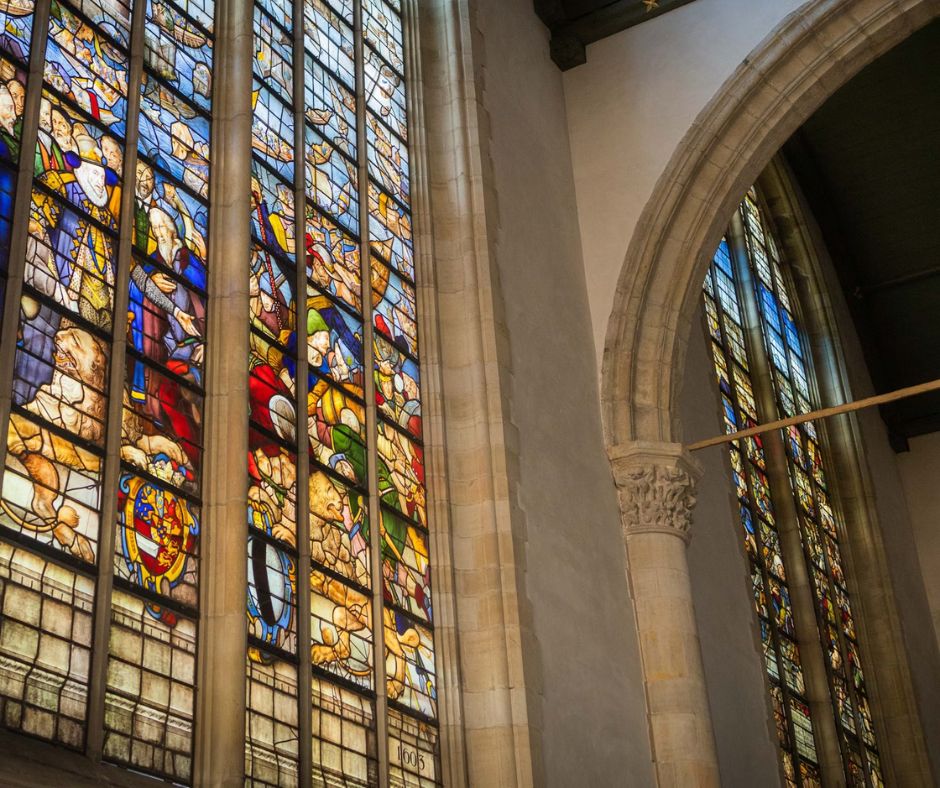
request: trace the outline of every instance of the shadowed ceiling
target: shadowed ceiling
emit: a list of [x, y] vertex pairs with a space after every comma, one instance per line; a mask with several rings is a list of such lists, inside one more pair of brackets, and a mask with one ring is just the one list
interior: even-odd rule
[[585, 47], [589, 44], [688, 3], [693, 0], [533, 0], [536, 12], [551, 31], [551, 57], [563, 71], [586, 62]]
[[[933, 23], [869, 66], [833, 95], [785, 146], [784, 151], [819, 224], [851, 310], [877, 394], [940, 378], [940, 22]], [[905, 450], [910, 437], [940, 430], [940, 391], [893, 403], [880, 409], [896, 452]]]

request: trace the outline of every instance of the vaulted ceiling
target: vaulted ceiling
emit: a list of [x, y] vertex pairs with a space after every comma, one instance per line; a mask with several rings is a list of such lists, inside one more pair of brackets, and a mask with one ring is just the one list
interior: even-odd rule
[[[872, 64], [833, 95], [786, 145], [784, 151], [809, 202], [835, 265], [858, 332], [877, 393], [881, 393], [940, 378], [940, 22], [933, 23]], [[940, 430], [940, 392], [903, 400], [881, 409], [896, 450], [904, 450], [909, 437]]]
[[536, 12], [551, 31], [551, 57], [563, 71], [586, 62], [585, 47], [589, 44], [690, 2], [693, 0], [533, 0]]

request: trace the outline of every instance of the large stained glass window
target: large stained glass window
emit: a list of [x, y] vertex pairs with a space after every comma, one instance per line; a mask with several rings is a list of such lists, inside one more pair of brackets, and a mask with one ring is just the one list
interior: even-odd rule
[[[825, 468], [829, 463], [821, 424], [810, 421], [785, 429], [777, 469], [760, 436], [736, 440], [729, 447], [733, 479], [740, 516], [784, 776], [788, 786], [820, 785], [820, 726], [811, 713], [807, 679], [801, 653], [821, 650], [828, 696], [818, 708], [831, 708], [846, 782], [854, 786], [882, 786], [883, 780], [859, 644], [839, 543], [845, 525], [828, 491]], [[812, 367], [787, 271], [757, 189], [752, 188], [739, 207], [738, 215], [716, 252], [704, 286], [705, 317], [719, 389], [725, 429], [729, 434], [776, 419], [806, 413], [818, 406], [812, 386]], [[789, 575], [797, 569], [785, 560], [787, 537], [794, 542], [790, 555], [803, 555], [801, 571], [808, 580], [815, 621], [804, 622], [804, 631], [819, 632], [813, 643], [799, 640]], [[786, 495], [797, 526], [789, 535], [780, 531], [776, 508]], [[772, 484], [775, 469], [783, 483]]]
[[213, 4], [168, 0], [26, 0], [4, 6], [0, 50], [0, 277], [7, 307], [3, 348], [11, 348], [10, 403], [0, 496], [0, 716], [3, 726], [81, 750], [89, 739], [100, 742], [95, 756], [185, 784], [191, 779], [198, 609], [202, 425], [204, 389], [208, 196], [213, 26]]
[[249, 555], [246, 780], [254, 785], [377, 785], [384, 774], [392, 786], [440, 784], [434, 644], [425, 484], [405, 82], [405, 45], [399, 0], [305, 0], [295, 5], [279, 0], [255, 0], [254, 118], [252, 159], [250, 292]]

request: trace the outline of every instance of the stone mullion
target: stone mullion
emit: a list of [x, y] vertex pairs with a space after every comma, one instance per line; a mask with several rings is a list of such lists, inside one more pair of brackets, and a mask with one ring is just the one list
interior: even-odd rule
[[388, 702], [385, 670], [384, 615], [381, 541], [382, 517], [381, 502], [378, 494], [377, 453], [378, 417], [375, 398], [372, 283], [372, 262], [369, 231], [369, 200], [368, 145], [366, 128], [367, 118], [364, 72], [364, 37], [362, 0], [356, 0], [354, 8], [354, 24], [359, 197], [360, 261], [362, 291], [364, 395], [367, 431], [366, 451], [368, 467], [373, 642], [376, 737], [379, 786], [387, 788], [389, 779], [388, 756]]
[[225, 77], [216, 80], [213, 99], [210, 243], [206, 378], [203, 487], [204, 532], [201, 538], [200, 632], [195, 733], [194, 785], [201, 786], [239, 786], [244, 784], [247, 629], [245, 619], [247, 585], [248, 401], [249, 309], [250, 195], [251, 186], [253, 21], [251, 0], [219, 0], [216, 9], [216, 43], [214, 73]]
[[[34, 10], [30, 44], [20, 149], [11, 225], [11, 234], [6, 277], [6, 289], [0, 342], [0, 425], [7, 428], [12, 402], [16, 343], [25, 270], [25, 257], [28, 234], [25, 230], [30, 211], [35, 152], [37, 144], [40, 105], [42, 94], [43, 73], [51, 0], [39, 0]], [[0, 439], [0, 481], [6, 461], [7, 442]]]
[[[868, 748], [862, 736], [863, 726], [858, 700], [859, 695], [848, 669], [848, 637], [844, 631], [842, 623], [837, 621], [836, 628], [836, 636], [843, 665], [843, 677], [848, 695], [853, 707], [852, 713], [856, 728], [856, 740], [859, 756], [865, 776], [866, 785], [871, 786], [872, 782], [869, 768]], [[817, 509], [817, 521], [813, 521], [807, 513], [800, 514], [803, 527], [816, 530], [822, 553], [827, 589], [832, 605], [836, 605], [836, 585], [821, 523], [821, 517]], [[814, 370], [811, 363], [811, 354], [803, 342], [804, 369], [811, 392], [816, 388], [814, 384]], [[834, 505], [830, 493], [826, 492], [836, 525], [837, 537], [845, 528], [843, 518]], [[848, 601], [853, 623], [858, 626], [847, 583], [842, 583], [842, 592]], [[819, 506], [816, 491], [818, 484], [812, 475], [808, 473], [814, 502]], [[772, 213], [762, 199], [760, 209], [765, 225]], [[830, 689], [833, 713], [838, 716], [839, 712], [832, 685]], [[837, 723], [842, 732], [840, 738], [850, 739], [851, 733], [844, 729], [840, 716]], [[792, 300], [792, 310], [794, 318], [798, 317], [800, 304], [799, 300]], [[779, 290], [785, 286], [775, 280], [774, 289], [776, 297], [780, 299]], [[828, 473], [828, 452], [824, 452], [823, 473]], [[790, 293], [797, 293], [790, 277], [786, 282]], [[817, 438], [817, 450], [823, 453], [823, 442]], [[808, 437], [802, 424], [799, 430], [805, 441]], [[819, 424], [817, 428], [825, 435], [825, 424]], [[786, 277], [790, 272], [781, 266], [781, 274]], [[788, 457], [788, 472], [795, 461]], [[841, 539], [836, 539], [837, 548], [842, 551]], [[866, 670], [868, 665], [862, 665], [862, 671]], [[874, 750], [878, 751], [877, 740]], [[817, 406], [811, 402], [810, 408]], [[801, 328], [804, 321], [799, 320]], [[765, 234], [769, 228], [765, 227]], [[820, 401], [817, 395], [816, 402]]]
[[120, 472], [123, 404], [127, 343], [126, 316], [128, 311], [130, 262], [135, 229], [134, 213], [140, 97], [140, 85], [143, 73], [145, 0], [136, 0], [133, 4], [130, 44], [127, 101], [120, 215], [121, 220], [115, 267], [113, 322], [104, 472], [102, 480], [102, 498], [98, 546], [98, 563], [99, 573], [96, 594], [92, 659], [90, 673], [88, 728], [85, 753], [94, 761], [101, 759], [104, 737], [105, 696], [107, 681], [111, 601], [113, 586], [113, 558], [116, 534], [118, 491]]
[[[815, 598], [805, 556], [800, 525], [791, 487], [787, 456], [782, 432], [776, 431], [765, 436], [764, 445], [767, 474], [784, 563], [787, 571], [787, 582], [806, 689], [805, 695], [810, 708], [820, 774], [825, 785], [837, 785], [843, 781], [843, 765], [838, 733], [835, 724], [829, 681], [823, 658], [817, 623]], [[763, 422], [777, 417], [777, 405], [770, 364], [765, 348], [745, 237], [745, 227], [737, 210], [732, 218], [729, 239], [741, 306], [747, 356], [752, 368], [752, 385], [759, 415]], [[794, 738], [793, 753], [799, 758], [789, 705], [786, 710]]]
[[424, 111], [419, 18], [419, 3], [415, 0], [402, 0], [402, 28], [404, 41], [406, 114], [409, 130], [412, 229], [414, 242], [415, 280], [418, 344], [421, 349], [421, 406], [428, 520], [428, 541], [430, 552], [431, 582], [434, 616], [433, 627], [440, 764], [437, 779], [439, 783], [458, 785], [466, 783], [463, 751], [465, 742], [459, 732], [460, 704], [460, 667], [457, 653], [454, 621], [451, 535], [444, 468], [442, 386], [436, 316], [438, 311], [433, 250], [434, 243], [430, 206], [430, 186], [427, 169], [427, 140]]
[[311, 660], [311, 627], [309, 507], [309, 481], [310, 470], [307, 410], [309, 384], [307, 346], [306, 295], [307, 291], [305, 245], [306, 215], [305, 175], [306, 171], [305, 145], [304, 46], [304, 0], [295, 0], [293, 10], [293, 88], [295, 148], [294, 187], [294, 223], [296, 284], [295, 325], [297, 354], [295, 384], [297, 408], [296, 429], [296, 535], [298, 566], [297, 578], [298, 688], [299, 715], [298, 719], [299, 781], [300, 788], [308, 788], [312, 779]]

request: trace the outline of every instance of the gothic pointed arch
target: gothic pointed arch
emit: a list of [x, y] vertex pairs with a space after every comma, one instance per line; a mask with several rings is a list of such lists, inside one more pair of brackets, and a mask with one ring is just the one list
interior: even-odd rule
[[[682, 432], [678, 403], [687, 340], [696, 318], [701, 282], [728, 221], [741, 198], [786, 139], [842, 84], [940, 13], [940, 4], [929, 0], [886, 3], [869, 0], [813, 0], [785, 19], [737, 69], [697, 118], [663, 172], [639, 220], [620, 273], [608, 326], [602, 362], [602, 406], [606, 443], [616, 479], [619, 467], [642, 447], [659, 446], [681, 451]], [[868, 533], [855, 560], [870, 574], [872, 592], [861, 595], [864, 615], [882, 634], [872, 656], [885, 683], [897, 681], [883, 699], [883, 713], [887, 721], [888, 774], [901, 784], [922, 784], [929, 769], [896, 609], [878, 589], [890, 584], [876, 534]], [[649, 697], [655, 698], [656, 665], [644, 664]], [[657, 747], [657, 708], [649, 708], [654, 751]], [[631, 550], [631, 575], [642, 572]]]

